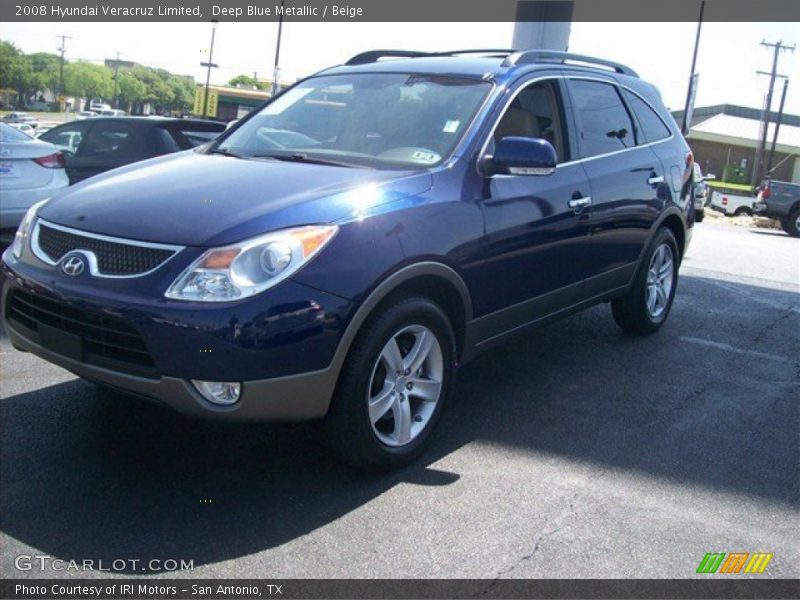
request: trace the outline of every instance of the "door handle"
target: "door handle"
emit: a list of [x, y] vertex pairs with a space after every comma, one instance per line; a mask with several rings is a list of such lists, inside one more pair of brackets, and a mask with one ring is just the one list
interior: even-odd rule
[[648, 184], [653, 185], [662, 183], [665, 181], [664, 176], [651, 176], [647, 181]]
[[585, 197], [573, 199], [568, 202], [568, 206], [573, 209], [580, 208], [591, 205], [592, 203], [591, 197]]

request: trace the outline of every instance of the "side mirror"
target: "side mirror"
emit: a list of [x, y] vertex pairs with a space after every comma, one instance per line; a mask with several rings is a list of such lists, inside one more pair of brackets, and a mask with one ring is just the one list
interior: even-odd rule
[[546, 140], [537, 138], [519, 137], [503, 137], [496, 145], [494, 155], [484, 160], [483, 170], [488, 175], [502, 174], [519, 175], [549, 175], [553, 173], [557, 164], [557, 156], [554, 147]]

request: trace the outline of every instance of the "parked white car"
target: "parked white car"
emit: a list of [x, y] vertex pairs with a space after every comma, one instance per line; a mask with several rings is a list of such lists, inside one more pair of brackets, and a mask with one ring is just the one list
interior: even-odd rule
[[27, 123], [8, 123], [9, 126], [22, 132], [31, 137], [35, 136], [37, 130], [34, 127]]
[[75, 119], [76, 120], [84, 120], [98, 117], [98, 114], [94, 112], [90, 111], [81, 111], [76, 114]]
[[24, 123], [28, 124], [34, 128], [36, 128], [38, 124], [38, 120], [36, 118], [25, 112], [15, 111], [10, 113], [3, 117], [3, 122], [9, 124], [15, 124]]
[[0, 196], [3, 200], [0, 204], [0, 233], [4, 238], [12, 235], [30, 206], [41, 200], [46, 199], [69, 184], [63, 154], [52, 144], [37, 140], [6, 124], [0, 122]]
[[755, 196], [737, 194], [733, 194], [728, 192], [722, 192], [717, 189], [712, 192], [710, 205], [712, 209], [722, 213], [728, 216], [752, 215], [754, 211], [754, 204], [756, 200]]
[[108, 110], [103, 110], [99, 112], [99, 116], [106, 117], [116, 117], [127, 116], [127, 112], [123, 110], [113, 109], [106, 109]]

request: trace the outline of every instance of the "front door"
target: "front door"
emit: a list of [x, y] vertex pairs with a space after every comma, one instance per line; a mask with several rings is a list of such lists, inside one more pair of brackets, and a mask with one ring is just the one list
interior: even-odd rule
[[582, 299], [581, 284], [587, 275], [588, 229], [589, 211], [583, 206], [590, 194], [588, 178], [580, 163], [570, 163], [571, 150], [562, 85], [557, 78], [534, 81], [523, 86], [506, 108], [494, 131], [485, 153], [491, 154], [495, 143], [507, 135], [546, 139], [556, 148], [559, 165], [551, 175], [496, 175], [486, 179], [481, 203], [485, 221], [485, 260], [482, 270], [483, 302], [475, 308], [477, 313], [494, 313], [484, 333], [498, 333], [536, 320]]

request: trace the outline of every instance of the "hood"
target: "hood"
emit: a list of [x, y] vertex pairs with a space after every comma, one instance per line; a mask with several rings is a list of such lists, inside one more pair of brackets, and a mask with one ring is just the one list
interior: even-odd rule
[[421, 194], [430, 189], [432, 177], [428, 172], [400, 172], [265, 160], [248, 160], [218, 155], [207, 155], [190, 151], [136, 163], [89, 179], [58, 194], [39, 211], [41, 217], [52, 222], [90, 232], [138, 240], [192, 246], [216, 246], [231, 243], [272, 230], [299, 225], [336, 222], [365, 215], [372, 208], [410, 195]]

